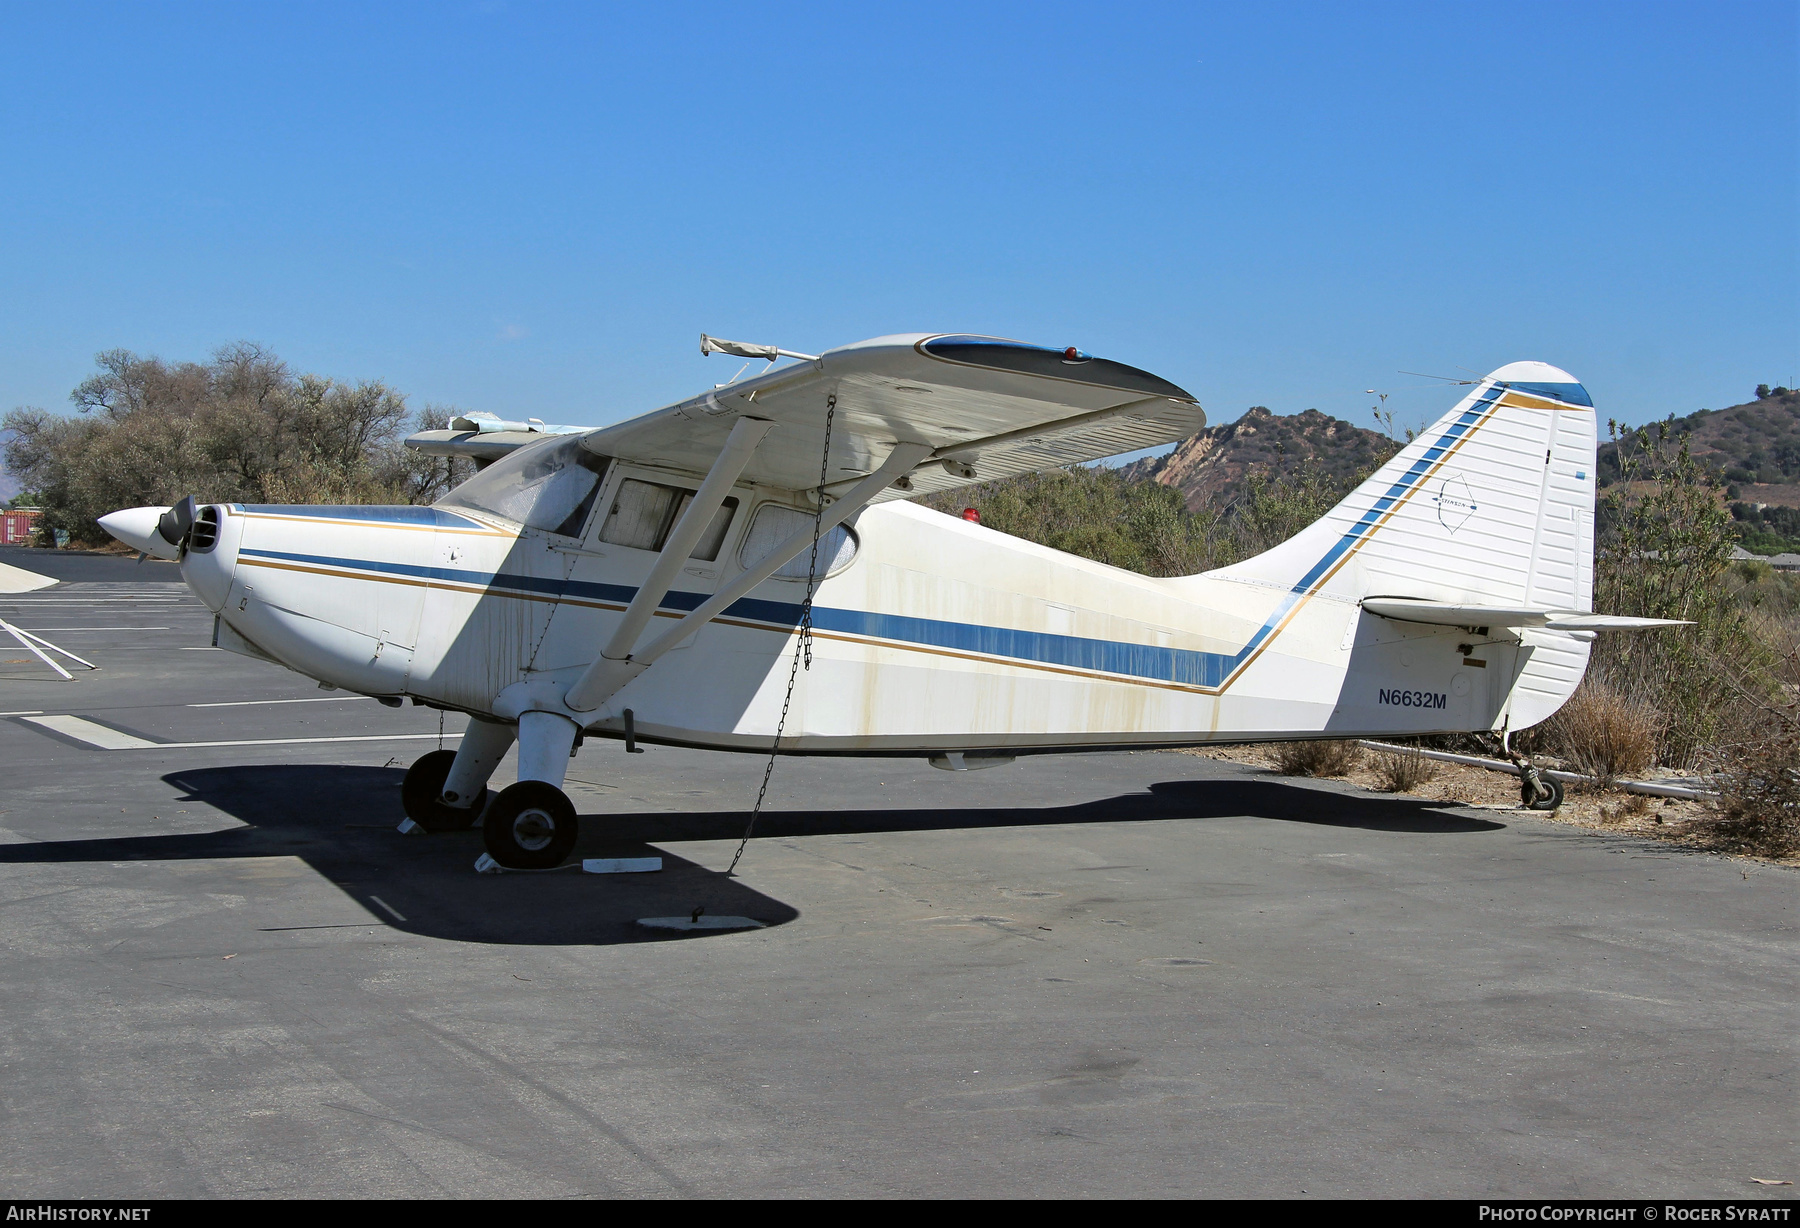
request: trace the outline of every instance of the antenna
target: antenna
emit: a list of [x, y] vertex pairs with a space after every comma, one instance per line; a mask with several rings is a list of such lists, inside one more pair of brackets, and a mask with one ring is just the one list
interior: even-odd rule
[[[1462, 386], [1482, 383], [1481, 379], [1470, 380], [1431, 374], [1403, 371], [1397, 373], [1418, 377], [1444, 381], [1449, 384]], [[1467, 371], [1467, 368], [1459, 368]]]

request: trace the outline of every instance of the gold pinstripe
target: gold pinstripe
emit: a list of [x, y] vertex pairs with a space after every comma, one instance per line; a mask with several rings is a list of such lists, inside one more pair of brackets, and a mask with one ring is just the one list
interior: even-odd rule
[[[1298, 600], [1254, 652], [1216, 687], [1172, 682], [916, 644], [838, 632], [814, 631], [817, 638], [1069, 676], [1210, 696], [1221, 696], [1266, 650], [1302, 610], [1356, 553], [1419, 492], [1494, 415], [1505, 399], [1490, 404], [1489, 409], [1379, 520]], [[240, 564], [274, 569], [414, 587], [434, 588], [482, 597], [491, 596], [620, 612], [626, 604], [579, 598], [522, 593], [450, 582], [437, 582], [240, 557]], [[712, 622], [791, 635], [797, 632], [772, 628], [766, 623], [720, 616]], [[656, 610], [653, 617], [675, 619], [685, 617], [684, 613]]]

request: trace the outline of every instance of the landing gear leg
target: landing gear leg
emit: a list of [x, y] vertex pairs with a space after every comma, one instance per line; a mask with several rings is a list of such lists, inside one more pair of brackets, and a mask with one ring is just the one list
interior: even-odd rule
[[486, 798], [485, 789], [488, 781], [516, 738], [515, 727], [509, 724], [471, 718], [452, 765], [442, 784], [440, 802], [447, 808], [470, 812], [467, 827], [480, 815]]
[[561, 790], [571, 751], [579, 730], [573, 721], [552, 713], [528, 711], [519, 718], [519, 782], [500, 792], [487, 809], [483, 819], [483, 838], [490, 858], [507, 869], [549, 869], [561, 864], [573, 849], [578, 835], [578, 822], [574, 807]]
[[1555, 811], [1563, 802], [1565, 793], [1562, 782], [1543, 776], [1527, 756], [1511, 748], [1509, 736], [1501, 735], [1501, 753], [1519, 769], [1521, 780], [1521, 806], [1527, 809], [1543, 811]]

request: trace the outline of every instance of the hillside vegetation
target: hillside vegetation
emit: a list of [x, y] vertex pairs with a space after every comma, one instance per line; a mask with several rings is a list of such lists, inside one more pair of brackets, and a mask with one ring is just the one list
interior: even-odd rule
[[[1755, 400], [1719, 410], [1703, 410], [1659, 424], [1657, 436], [1675, 447], [1685, 444], [1695, 465], [1722, 489], [1722, 500], [1729, 505], [1740, 545], [1755, 554], [1773, 554], [1800, 550], [1800, 391], [1759, 386]], [[1621, 480], [1626, 462], [1643, 451], [1633, 432], [1627, 432], [1619, 439], [1602, 443], [1597, 460], [1598, 479], [1602, 490]]]
[[1253, 406], [1235, 422], [1209, 428], [1181, 443], [1166, 455], [1135, 462], [1121, 470], [1127, 480], [1148, 479], [1181, 492], [1190, 510], [1231, 507], [1252, 474], [1276, 484], [1314, 479], [1323, 488], [1347, 491], [1397, 451], [1400, 445], [1387, 436], [1310, 409], [1294, 415], [1278, 416], [1265, 407]]
[[924, 505], [954, 515], [967, 506], [976, 508], [985, 526], [1104, 563], [1153, 576], [1187, 575], [1228, 565], [1278, 545], [1324, 514], [1367, 475], [1354, 470], [1333, 479], [1317, 469], [1296, 466], [1281, 472], [1260, 466], [1248, 467], [1229, 489], [1230, 497], [1203, 495], [1196, 500], [1181, 488], [1133, 470], [1072, 466], [942, 492], [920, 500]]

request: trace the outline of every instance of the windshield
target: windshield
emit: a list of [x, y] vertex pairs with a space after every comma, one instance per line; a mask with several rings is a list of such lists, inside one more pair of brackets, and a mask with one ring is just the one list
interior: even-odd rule
[[610, 460], [581, 448], [579, 437], [560, 441], [531, 444], [486, 467], [440, 500], [440, 506], [459, 506], [494, 514], [527, 526], [578, 538], [591, 510]]

